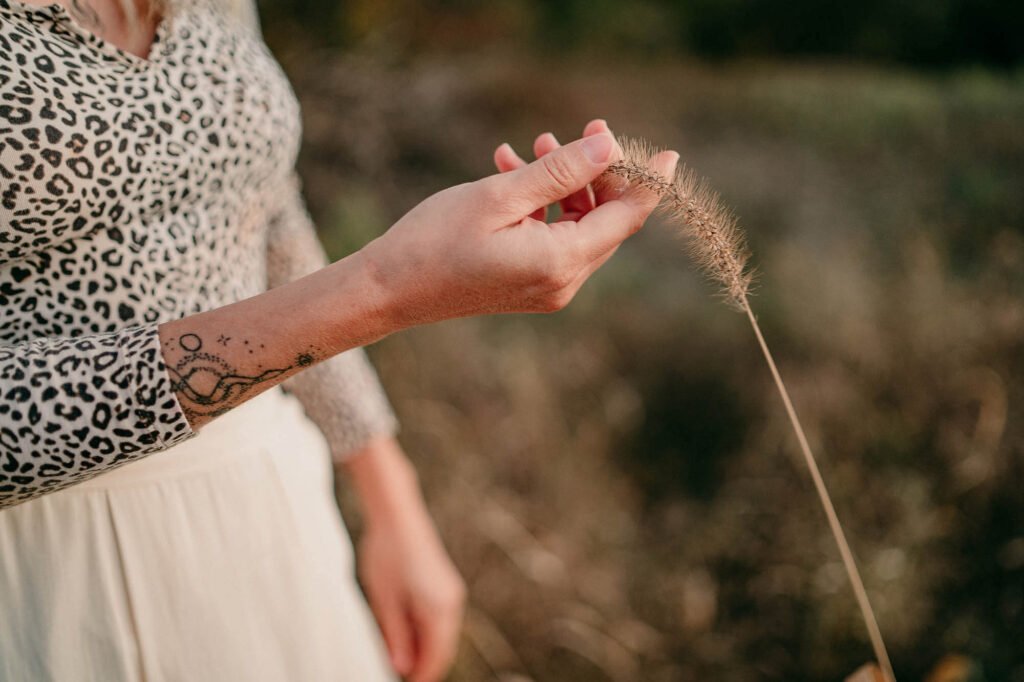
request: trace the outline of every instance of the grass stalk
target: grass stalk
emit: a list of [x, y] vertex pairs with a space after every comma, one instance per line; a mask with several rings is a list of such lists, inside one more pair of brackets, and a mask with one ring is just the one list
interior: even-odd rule
[[749, 302], [749, 293], [752, 277], [747, 265], [749, 254], [735, 217], [722, 204], [717, 194], [690, 169], [679, 169], [671, 180], [651, 169], [651, 160], [659, 151], [645, 141], [623, 138], [619, 140], [624, 156], [610, 166], [598, 182], [612, 184], [625, 182], [656, 192], [662, 199], [658, 209], [686, 236], [689, 251], [703, 271], [722, 287], [722, 293], [730, 305], [746, 314], [782, 400], [837, 546], [863, 618], [876, 659], [887, 682], [895, 682], [895, 675], [872, 607], [841, 523], [793, 403]]
[[824, 510], [864, 620], [875, 655], [887, 682], [895, 682], [895, 675], [871, 604], [843, 529], [803, 428], [775, 362], [748, 301], [744, 300], [744, 308], [782, 400], [801, 449], [805, 462], [813, 480], [820, 502]]

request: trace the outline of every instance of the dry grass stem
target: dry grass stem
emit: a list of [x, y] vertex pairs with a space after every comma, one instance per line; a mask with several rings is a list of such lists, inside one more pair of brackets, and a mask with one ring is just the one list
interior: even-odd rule
[[729, 303], [739, 310], [743, 309], [750, 289], [752, 275], [747, 268], [748, 253], [743, 235], [738, 227], [736, 218], [721, 202], [716, 192], [691, 169], [684, 166], [679, 168], [672, 179], [665, 178], [650, 168], [650, 159], [660, 151], [645, 141], [620, 137], [619, 142], [624, 156], [608, 168], [605, 175], [618, 176], [635, 185], [654, 191], [663, 198], [658, 209], [671, 223], [685, 228], [682, 232], [686, 238], [690, 254], [706, 274], [723, 288], [723, 293]]
[[873, 610], [851, 550], [803, 428], [772, 355], [749, 303], [751, 275], [747, 268], [748, 254], [742, 233], [733, 214], [723, 206], [717, 194], [689, 168], [680, 168], [671, 180], [651, 170], [651, 160], [660, 150], [643, 140], [620, 138], [623, 158], [608, 167], [601, 182], [612, 182], [614, 177], [623, 178], [630, 184], [654, 191], [662, 198], [658, 209], [686, 238], [690, 254], [710, 278], [720, 284], [729, 303], [746, 314], [768, 365], [792, 426], [838, 548], [885, 680], [895, 682], [894, 672]]

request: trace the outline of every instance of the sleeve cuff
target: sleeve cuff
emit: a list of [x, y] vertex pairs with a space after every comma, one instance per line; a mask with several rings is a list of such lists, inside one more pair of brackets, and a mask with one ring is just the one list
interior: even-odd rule
[[341, 354], [294, 376], [285, 383], [284, 387], [295, 395], [301, 402], [307, 415], [323, 432], [335, 461], [343, 461], [366, 445], [372, 438], [384, 435], [395, 435], [399, 428], [398, 421], [375, 371], [363, 349], [357, 348]]
[[190, 426], [164, 362], [157, 323], [152, 323], [119, 336], [122, 370], [128, 373], [131, 384], [128, 401], [136, 426], [141, 432], [142, 445], [160, 445], [164, 449], [174, 446], [197, 435]]

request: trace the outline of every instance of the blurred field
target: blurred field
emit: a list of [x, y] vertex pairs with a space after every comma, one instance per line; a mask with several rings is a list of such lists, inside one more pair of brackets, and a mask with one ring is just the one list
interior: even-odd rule
[[[393, 61], [372, 52], [317, 51], [283, 40], [275, 45], [304, 106], [306, 141], [300, 164], [310, 207], [335, 258], [361, 246], [429, 193], [491, 172], [491, 151], [505, 139], [525, 154], [535, 134], [549, 129], [569, 140], [591, 116], [604, 116], [615, 129], [673, 146], [720, 190], [749, 233], [761, 284], [754, 303], [807, 426], [859, 560], [901, 680], [1024, 680], [1024, 136], [1024, 75], [967, 70], [932, 76], [854, 66], [746, 62], [712, 66], [665, 60], [566, 55], [531, 58], [501, 50]], [[396, 335], [370, 349], [403, 422], [402, 441], [418, 465], [443, 535], [470, 588], [471, 606], [454, 680], [840, 680], [870, 658], [869, 647], [831, 537], [745, 320], [716, 301], [667, 232], [654, 222], [621, 250], [563, 314], [457, 321]]]

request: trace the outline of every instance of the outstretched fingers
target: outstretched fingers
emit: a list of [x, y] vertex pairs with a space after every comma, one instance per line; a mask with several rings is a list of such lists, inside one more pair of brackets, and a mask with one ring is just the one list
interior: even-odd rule
[[604, 132], [610, 133], [611, 131], [604, 119], [593, 119], [587, 123], [583, 131], [583, 136], [586, 137]]
[[[563, 198], [558, 202], [562, 212], [562, 220], [577, 220], [597, 205], [594, 189], [589, 184]], [[508, 143], [504, 143], [495, 149], [493, 157], [495, 165], [500, 174], [504, 174], [519, 170], [529, 165]], [[536, 138], [533, 147], [534, 156], [538, 160], [562, 147], [552, 132], [545, 132]], [[612, 135], [605, 119], [592, 119], [583, 129], [583, 138], [604, 134]], [[546, 206], [535, 210], [529, 216], [536, 220], [545, 221], [547, 216]], [[611, 155], [612, 159], [618, 158], [619, 152], [616, 142]]]
[[[562, 219], [569, 220], [576, 220], [595, 207], [593, 193], [589, 185], [587, 186], [563, 199], [559, 204], [562, 214]], [[534, 143], [534, 156], [539, 159], [561, 147], [556, 137], [552, 133], [548, 132], [538, 136]], [[597, 130], [591, 134], [599, 134], [603, 131]]]
[[614, 138], [609, 133], [599, 133], [557, 148], [533, 162], [512, 171], [489, 177], [482, 181], [492, 195], [502, 197], [502, 206], [497, 207], [507, 218], [517, 221], [539, 209], [563, 200], [585, 188], [608, 167], [617, 148]]
[[494, 163], [499, 172], [508, 172], [519, 168], [526, 165], [526, 161], [521, 158], [514, 150], [508, 142], [500, 145], [494, 152]]
[[414, 668], [416, 656], [415, 632], [405, 609], [399, 600], [390, 595], [381, 593], [378, 597], [371, 596], [371, 604], [381, 630], [392, 666], [398, 674], [405, 676], [409, 674]]

